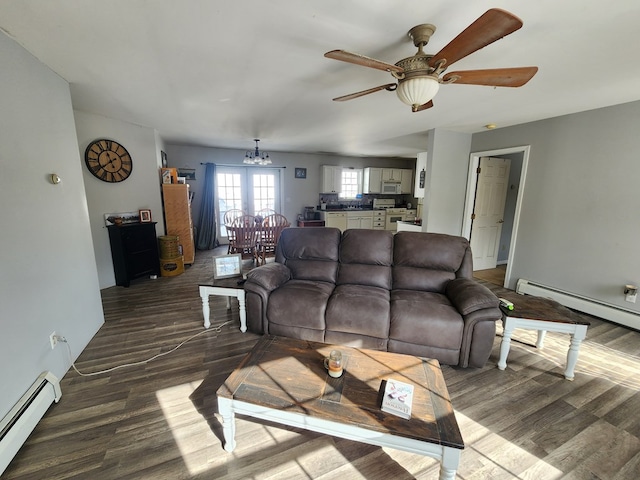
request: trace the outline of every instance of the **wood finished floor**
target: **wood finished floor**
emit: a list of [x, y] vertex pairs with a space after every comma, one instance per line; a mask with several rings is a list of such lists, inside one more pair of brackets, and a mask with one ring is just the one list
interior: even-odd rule
[[[221, 446], [222, 431], [214, 392], [258, 338], [255, 334], [239, 332], [236, 300], [228, 313], [223, 298], [211, 297], [212, 324], [233, 320], [218, 333], [213, 329], [182, 346], [179, 350], [142, 366], [129, 367], [93, 377], [82, 377], [71, 370], [62, 380], [63, 398], [52, 406], [1, 478], [6, 479], [283, 479], [438, 479], [438, 462], [423, 456], [380, 448], [240, 417], [237, 421], [237, 449], [229, 454]], [[591, 317], [591, 324], [577, 364], [575, 382], [565, 381], [562, 374], [569, 339], [565, 335], [549, 333], [543, 350], [535, 349], [535, 333], [518, 329], [514, 335], [506, 371], [497, 370], [500, 327], [489, 362], [483, 369], [442, 368], [466, 445], [457, 475], [458, 479], [640, 479], [640, 333]], [[105, 323], [78, 359], [77, 367], [85, 373], [137, 361], [165, 352], [192, 335], [203, 331], [201, 305], [197, 285], [211, 282], [211, 256], [219, 252], [198, 252], [195, 264], [179, 277], [135, 281], [130, 288], [113, 287], [103, 291]]]

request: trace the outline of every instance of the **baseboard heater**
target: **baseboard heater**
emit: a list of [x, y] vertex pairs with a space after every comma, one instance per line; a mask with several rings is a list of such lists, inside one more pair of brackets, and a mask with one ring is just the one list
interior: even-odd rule
[[547, 286], [524, 279], [519, 279], [516, 288], [516, 292], [520, 294], [527, 294], [541, 297], [550, 298], [569, 308], [582, 312], [593, 315], [597, 317], [635, 329], [640, 331], [640, 314], [611, 304]]
[[42, 373], [33, 384], [3, 419], [0, 423], [0, 476], [2, 474], [15, 455], [53, 402], [58, 402], [62, 395], [59, 380], [49, 371]]

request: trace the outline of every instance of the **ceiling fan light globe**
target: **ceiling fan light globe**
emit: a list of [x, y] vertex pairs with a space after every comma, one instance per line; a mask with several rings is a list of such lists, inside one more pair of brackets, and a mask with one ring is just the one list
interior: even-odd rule
[[436, 78], [429, 76], [423, 76], [421, 77], [410, 78], [403, 81], [399, 82], [396, 92], [399, 99], [407, 105], [414, 107], [420, 106], [425, 104], [434, 98], [439, 89], [439, 83]]

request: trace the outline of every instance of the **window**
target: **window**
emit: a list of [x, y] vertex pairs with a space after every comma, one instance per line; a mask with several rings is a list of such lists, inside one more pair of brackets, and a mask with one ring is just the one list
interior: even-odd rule
[[342, 170], [341, 191], [339, 195], [340, 198], [349, 199], [355, 199], [358, 195], [362, 193], [362, 179], [363, 169], [348, 169], [346, 168]]

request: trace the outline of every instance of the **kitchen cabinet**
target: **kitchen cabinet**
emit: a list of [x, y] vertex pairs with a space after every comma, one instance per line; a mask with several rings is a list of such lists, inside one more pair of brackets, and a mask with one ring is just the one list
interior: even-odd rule
[[322, 165], [322, 189], [320, 193], [341, 193], [342, 175], [342, 167], [336, 166]]
[[381, 182], [387, 182], [400, 183], [401, 187], [401, 194], [412, 194], [412, 187], [413, 169], [395, 169], [381, 168]]
[[129, 287], [131, 280], [144, 276], [159, 275], [160, 271], [155, 222], [107, 226], [110, 242], [116, 285], [120, 286]]
[[347, 228], [347, 212], [322, 212], [323, 218], [326, 227], [331, 227], [340, 229], [341, 231], [345, 231]]
[[401, 194], [412, 194], [412, 190], [413, 184], [412, 180], [413, 178], [413, 171], [410, 169], [401, 169]]
[[347, 229], [373, 229], [373, 211], [354, 211], [352, 212], [347, 212]]
[[382, 181], [382, 168], [368, 167], [364, 169], [363, 188], [363, 193], [368, 194], [378, 193], [382, 193], [381, 189]]
[[177, 235], [183, 251], [184, 264], [193, 264], [195, 259], [195, 248], [191, 212], [191, 208], [189, 198], [189, 184], [163, 184], [162, 188], [165, 219], [165, 224], [167, 235]]
[[383, 210], [374, 210], [372, 213], [372, 228], [378, 230], [386, 230], [386, 212]]
[[382, 181], [395, 182], [401, 182], [402, 176], [402, 169], [398, 169], [382, 168]]

